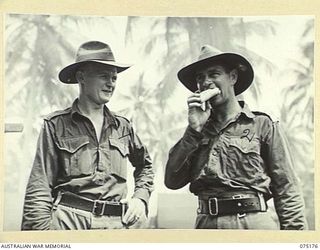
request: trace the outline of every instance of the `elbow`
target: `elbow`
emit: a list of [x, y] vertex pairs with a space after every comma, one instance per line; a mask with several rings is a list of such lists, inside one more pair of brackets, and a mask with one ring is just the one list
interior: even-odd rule
[[187, 184], [188, 183], [183, 183], [179, 182], [179, 178], [174, 178], [171, 173], [171, 175], [170, 175], [166, 173], [165, 175], [165, 179], [164, 182], [165, 186], [169, 189], [176, 190], [181, 188]]
[[164, 181], [166, 187], [169, 189], [176, 190], [180, 188], [181, 187], [179, 187], [174, 184], [175, 183], [167, 179], [165, 179], [165, 183]]

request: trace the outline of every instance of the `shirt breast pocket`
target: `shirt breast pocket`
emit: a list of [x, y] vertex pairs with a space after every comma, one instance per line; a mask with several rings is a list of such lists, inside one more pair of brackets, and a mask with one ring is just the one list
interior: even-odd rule
[[236, 138], [229, 138], [227, 150], [223, 156], [224, 161], [224, 171], [228, 172], [232, 176], [242, 176], [240, 177], [246, 176], [250, 178], [256, 178], [257, 174], [264, 172], [264, 167], [263, 161], [260, 154], [260, 144], [259, 140], [254, 138], [250, 141], [245, 138], [234, 137]]
[[229, 146], [235, 148], [241, 152], [241, 153], [246, 155], [251, 154], [260, 154], [260, 145], [258, 140], [254, 140], [250, 141], [244, 138], [240, 138], [236, 137], [238, 138], [231, 138], [229, 142]]
[[62, 166], [61, 170], [63, 175], [68, 176], [73, 176], [88, 175], [93, 173], [93, 165], [91, 161], [92, 158], [88, 147], [89, 141], [89, 136], [80, 136], [76, 137], [59, 137], [56, 144], [59, 150], [59, 161]]
[[128, 143], [127, 141], [123, 139], [109, 138], [110, 149], [111, 157], [111, 161], [110, 172], [120, 177], [125, 180], [127, 179], [127, 157], [129, 153]]

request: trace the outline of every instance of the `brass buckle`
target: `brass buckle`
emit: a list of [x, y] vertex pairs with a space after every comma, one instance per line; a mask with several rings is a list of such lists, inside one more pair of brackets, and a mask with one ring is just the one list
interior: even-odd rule
[[[218, 215], [218, 202], [217, 198], [209, 198], [208, 202], [209, 210], [209, 214], [214, 216]], [[215, 205], [215, 210], [217, 210], [213, 213], [212, 211], [211, 202], [214, 201]]]
[[[102, 216], [103, 215], [106, 203], [102, 201], [98, 200], [95, 200], [94, 203], [93, 208], [91, 212], [93, 212], [91, 213], [98, 216]], [[102, 205], [100, 212], [99, 209], [98, 210], [99, 205]]]

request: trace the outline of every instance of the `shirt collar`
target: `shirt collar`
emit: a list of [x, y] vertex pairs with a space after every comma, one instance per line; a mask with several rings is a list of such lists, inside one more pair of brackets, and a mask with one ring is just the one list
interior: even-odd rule
[[242, 109], [240, 112], [240, 115], [244, 115], [249, 118], [253, 119], [255, 116], [249, 108], [247, 104], [243, 101], [239, 101], [239, 103]]
[[[240, 113], [238, 113], [235, 119], [236, 121], [239, 117], [243, 116], [248, 117], [246, 118], [253, 119], [255, 116], [255, 114], [251, 112], [251, 111], [248, 106], [244, 101], [238, 101], [241, 108]], [[214, 120], [213, 115], [213, 113], [211, 113], [211, 117], [210, 120]]]
[[[104, 105], [104, 112], [105, 126], [106, 126], [110, 125], [115, 127], [118, 128], [120, 122], [119, 121], [112, 112], [108, 109], [106, 105]], [[71, 109], [71, 117], [74, 118], [75, 118], [75, 115], [80, 115], [84, 116], [81, 112], [78, 106], [78, 97], [73, 103]]]

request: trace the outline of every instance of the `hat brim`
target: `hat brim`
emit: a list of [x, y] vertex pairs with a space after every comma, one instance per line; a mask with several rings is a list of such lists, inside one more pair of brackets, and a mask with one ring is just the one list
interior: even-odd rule
[[119, 63], [112, 61], [92, 60], [86, 60], [88, 61], [77, 62], [69, 65], [64, 68], [60, 71], [58, 76], [60, 81], [67, 84], [73, 84], [78, 83], [77, 78], [76, 80], [75, 74], [79, 67], [81, 65], [85, 64], [89, 62], [99, 63], [102, 64], [116, 67], [117, 73], [119, 73], [131, 67], [133, 65]]
[[194, 92], [198, 90], [195, 75], [197, 71], [204, 68], [217, 63], [221, 62], [225, 64], [237, 65], [239, 64], [244, 65], [243, 70], [238, 70], [238, 79], [234, 87], [235, 95], [238, 95], [245, 91], [251, 84], [253, 80], [254, 76], [253, 68], [249, 62], [242, 56], [237, 54], [231, 53], [224, 53], [217, 55], [201, 60], [195, 62], [181, 69], [178, 73], [178, 78], [190, 91]]

